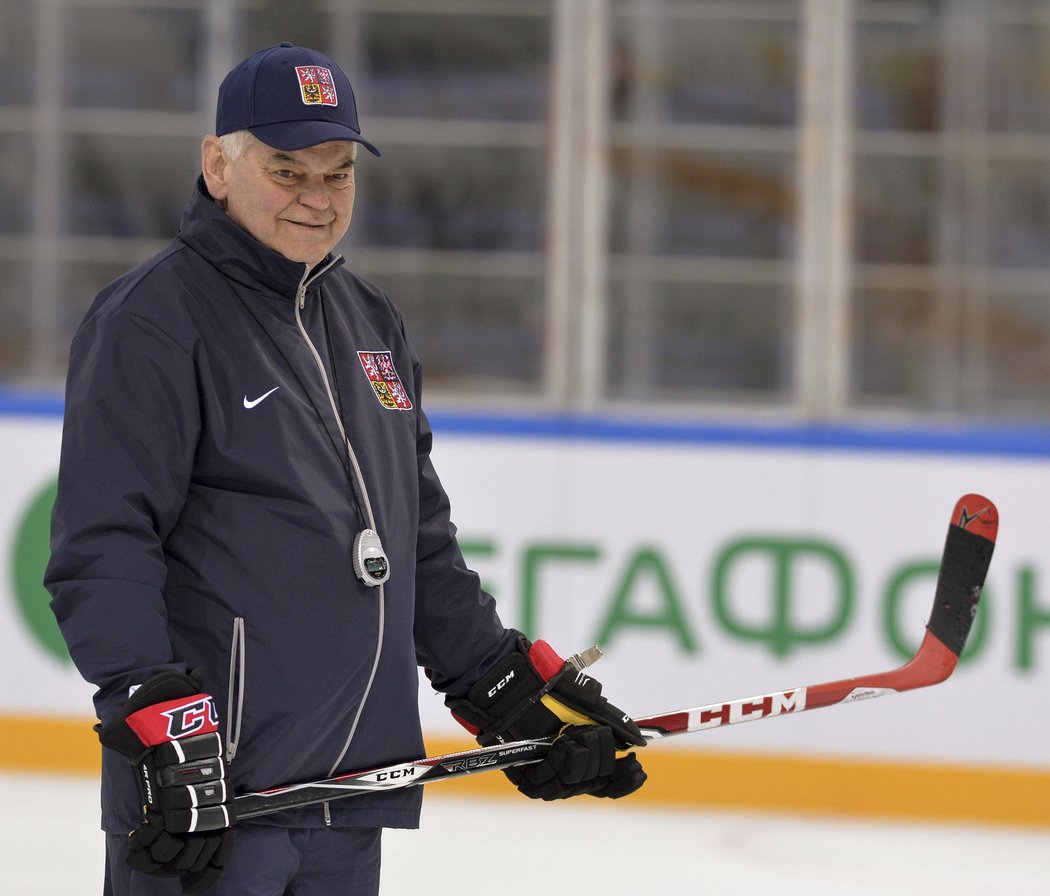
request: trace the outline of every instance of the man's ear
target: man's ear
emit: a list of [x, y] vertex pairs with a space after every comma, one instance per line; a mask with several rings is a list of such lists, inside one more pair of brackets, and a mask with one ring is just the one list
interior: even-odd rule
[[224, 201], [228, 193], [227, 170], [230, 163], [216, 135], [208, 135], [203, 140], [201, 150], [202, 159], [201, 163], [203, 176], [209, 193], [218, 202]]

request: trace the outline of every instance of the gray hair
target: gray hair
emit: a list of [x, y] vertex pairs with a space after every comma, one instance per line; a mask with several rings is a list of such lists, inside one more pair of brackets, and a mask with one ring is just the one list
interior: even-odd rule
[[220, 146], [226, 157], [232, 161], [237, 159], [246, 151], [248, 147], [256, 138], [247, 130], [239, 130], [222, 135], [217, 138]]

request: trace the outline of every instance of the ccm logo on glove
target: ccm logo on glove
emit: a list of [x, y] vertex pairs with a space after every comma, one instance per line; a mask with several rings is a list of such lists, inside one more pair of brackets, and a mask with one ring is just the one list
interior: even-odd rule
[[600, 683], [561, 658], [546, 641], [530, 642], [521, 636], [514, 649], [476, 682], [464, 698], [448, 697], [445, 701], [456, 719], [484, 745], [534, 738], [551, 738], [551, 749], [542, 761], [526, 766], [505, 769], [505, 775], [529, 798], [551, 800], [583, 795], [616, 799], [636, 791], [647, 778], [634, 753], [619, 758], [616, 753], [647, 743], [635, 722], [622, 710], [606, 701]]
[[514, 677], [514, 672], [512, 671], [487, 692], [487, 696], [491, 698], [499, 691], [505, 687]]

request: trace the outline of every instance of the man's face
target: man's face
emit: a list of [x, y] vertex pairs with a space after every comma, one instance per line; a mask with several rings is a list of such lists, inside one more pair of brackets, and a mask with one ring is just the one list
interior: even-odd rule
[[223, 151], [216, 137], [210, 136], [203, 141], [202, 152], [205, 181], [209, 191], [235, 222], [261, 242], [291, 260], [316, 265], [331, 251], [344, 235], [350, 223], [355, 195], [354, 160], [357, 145], [349, 141], [334, 141], [295, 151], [277, 150], [253, 138], [240, 157], [231, 160]]

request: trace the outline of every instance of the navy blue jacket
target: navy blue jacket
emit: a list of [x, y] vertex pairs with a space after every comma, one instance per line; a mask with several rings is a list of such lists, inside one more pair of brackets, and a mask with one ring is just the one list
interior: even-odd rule
[[[97, 686], [96, 713], [104, 724], [119, 715], [132, 686], [165, 669], [203, 670], [204, 689], [217, 699], [224, 739], [237, 741], [230, 772], [239, 793], [423, 756], [418, 710], [418, 665], [430, 669], [434, 688], [458, 696], [512, 648], [517, 633], [505, 627], [458, 549], [448, 500], [430, 461], [431, 430], [421, 407], [421, 371], [396, 309], [381, 290], [348, 272], [337, 258], [311, 271], [260, 244], [225, 215], [199, 181], [174, 242], [101, 291], [72, 341], [51, 558], [45, 582], [70, 653], [82, 676]], [[323, 377], [296, 320], [295, 303], [330, 380], [393, 572], [383, 589], [361, 586], [351, 569], [351, 543], [362, 526], [361, 507]], [[331, 824], [416, 826], [421, 787], [331, 803]], [[125, 833], [141, 820], [134, 780], [125, 760], [103, 749], [103, 828]], [[326, 822], [319, 806], [269, 817], [275, 823], [320, 825]], [[365, 692], [368, 698], [350, 737]]]

